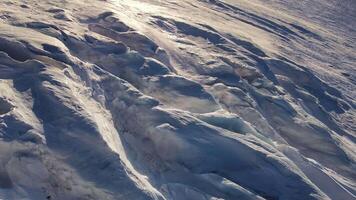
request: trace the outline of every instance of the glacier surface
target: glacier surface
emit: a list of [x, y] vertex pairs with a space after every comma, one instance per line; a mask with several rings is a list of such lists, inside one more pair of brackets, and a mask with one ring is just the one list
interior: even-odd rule
[[243, 200], [347, 200], [356, 199], [356, 32], [356, 4], [354, 0], [310, 0], [296, 1], [274, 0], [43, 0], [1, 0], [0, 5], [0, 199], [59, 200], [215, 200], [220, 199]]

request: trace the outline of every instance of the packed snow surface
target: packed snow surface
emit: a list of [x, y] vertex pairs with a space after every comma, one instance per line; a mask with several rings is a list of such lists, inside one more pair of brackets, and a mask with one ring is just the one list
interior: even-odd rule
[[242, 200], [351, 200], [356, 199], [356, 22], [356, 0], [304, 0], [298, 1], [274, 0], [105, 0], [0, 0], [0, 200], [147, 200], [212, 200], [219, 199]]

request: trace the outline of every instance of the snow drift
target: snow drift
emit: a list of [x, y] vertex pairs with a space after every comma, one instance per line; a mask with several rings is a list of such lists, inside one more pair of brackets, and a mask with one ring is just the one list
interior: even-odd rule
[[[355, 30], [335, 15], [341, 12], [335, 0], [307, 1], [298, 5], [278, 0], [228, 1], [155, 1], [117, 0], [101, 1], [31, 1], [2, 1], [0, 6], [0, 199], [195, 199], [254, 199], [279, 200], [322, 199], [349, 200], [356, 198], [355, 95]], [[354, 19], [355, 3], [344, 1], [342, 7]], [[312, 10], [317, 5], [326, 12]], [[308, 16], [301, 16], [304, 11]]]

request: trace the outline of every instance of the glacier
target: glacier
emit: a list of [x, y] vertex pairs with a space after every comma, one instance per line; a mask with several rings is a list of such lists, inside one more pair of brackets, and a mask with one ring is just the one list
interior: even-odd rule
[[354, 0], [310, 0], [296, 1], [274, 0], [66, 0], [1, 0], [0, 5], [0, 199], [9, 200], [182, 200], [351, 200], [356, 199], [356, 32], [356, 4]]

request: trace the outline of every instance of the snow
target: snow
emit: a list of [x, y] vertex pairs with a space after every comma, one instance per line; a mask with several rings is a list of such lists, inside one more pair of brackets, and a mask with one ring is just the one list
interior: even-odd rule
[[332, 0], [310, 0], [300, 3], [276, 0], [199, 0], [163, 1], [157, 0], [55, 1], [16, 0], [0, 2], [0, 199], [28, 199], [32, 200], [51, 199], [154, 199], [193, 200], [232, 199], [282, 200], [319, 199], [348, 200], [356, 199], [355, 92], [355, 32], [351, 24], [356, 21], [339, 16], [344, 11], [354, 18], [355, 5], [349, 0], [339, 2]]

